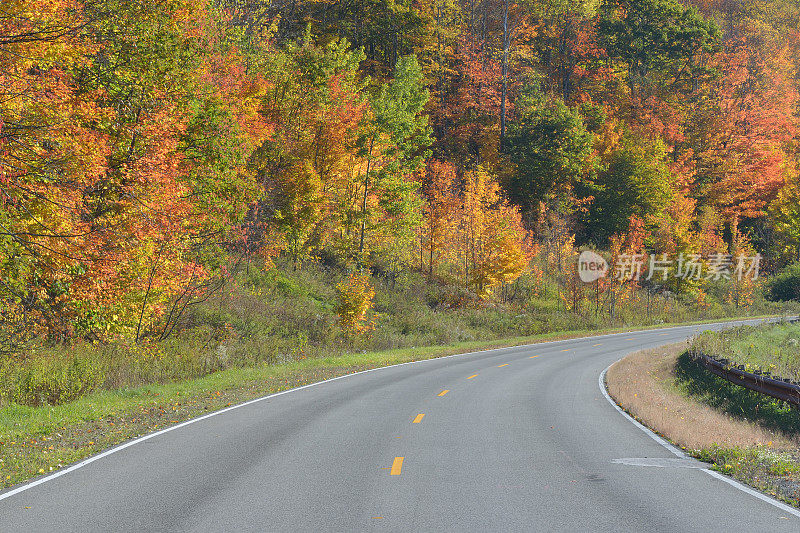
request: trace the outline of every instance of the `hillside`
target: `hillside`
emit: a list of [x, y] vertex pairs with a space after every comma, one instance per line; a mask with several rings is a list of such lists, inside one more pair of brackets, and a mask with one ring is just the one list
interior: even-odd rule
[[[297, 2], [158, 0], [13, 0], [0, 11], [0, 361], [4, 374], [3, 402], [61, 403], [97, 388], [185, 379], [224, 368], [334, 353], [511, 337], [536, 333], [770, 312], [779, 309], [763, 301], [762, 279], [800, 258], [800, 183], [798, 179], [798, 4], [794, 1], [681, 3], [676, 0], [578, 2], [442, 1]], [[578, 256], [585, 250], [597, 250], [608, 275], [585, 282], [578, 279]], [[46, 376], [63, 376], [63, 384], [51, 384]]]

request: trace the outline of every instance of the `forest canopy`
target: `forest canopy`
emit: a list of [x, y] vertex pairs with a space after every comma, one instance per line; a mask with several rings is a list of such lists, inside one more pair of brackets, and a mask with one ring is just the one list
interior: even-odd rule
[[[248, 0], [7, 0], [0, 9], [0, 314], [3, 350], [13, 350], [31, 334], [53, 339], [168, 336], [180, 314], [218, 290], [238, 264], [256, 262], [268, 269], [279, 258], [299, 268], [312, 261], [396, 275], [410, 270], [458, 284], [484, 299], [517, 279], [542, 250], [561, 267], [561, 252], [582, 247], [661, 254], [761, 253], [765, 270], [777, 270], [800, 259], [800, 178], [798, 174], [798, 91], [800, 87], [800, 4], [795, 0], [521, 0], [302, 0], [295, 2]], [[686, 284], [668, 287], [702, 300], [702, 286]]]

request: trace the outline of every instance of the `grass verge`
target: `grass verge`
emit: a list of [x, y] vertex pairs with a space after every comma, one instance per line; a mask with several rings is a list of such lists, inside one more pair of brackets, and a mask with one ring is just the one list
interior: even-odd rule
[[612, 366], [607, 373], [607, 387], [612, 397], [631, 415], [696, 458], [711, 463], [713, 469], [726, 474], [796, 506], [800, 506], [800, 421], [788, 405], [737, 386], [707, 372], [690, 359], [684, 343], [667, 347], [635, 353]]
[[771, 374], [781, 378], [789, 378], [795, 381], [800, 381], [800, 322], [787, 322], [775, 324], [764, 324], [738, 327], [724, 332], [707, 332], [698, 337], [693, 344], [693, 348], [705, 354], [723, 357], [738, 365], [744, 365], [746, 372], [758, 371]]

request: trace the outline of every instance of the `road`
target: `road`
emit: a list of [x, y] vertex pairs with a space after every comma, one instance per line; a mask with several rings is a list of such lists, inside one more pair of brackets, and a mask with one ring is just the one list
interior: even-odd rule
[[403, 365], [356, 374], [253, 402], [149, 438], [20, 492], [0, 494], [0, 528], [4, 531], [643, 531], [800, 531], [800, 518], [712, 476], [689, 461], [681, 461], [615, 409], [598, 387], [598, 377], [607, 366], [632, 351], [682, 341], [699, 330], [721, 326], [697, 326], [611, 335], [473, 353]]

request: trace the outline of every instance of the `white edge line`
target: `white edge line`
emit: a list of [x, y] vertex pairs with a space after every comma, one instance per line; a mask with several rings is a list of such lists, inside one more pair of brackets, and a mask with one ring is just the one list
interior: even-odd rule
[[[98, 460], [155, 437], [224, 413], [285, 394], [357, 375], [380, 370], [402, 366], [446, 359], [455, 357], [552, 344], [557, 344], [606, 337], [637, 333], [649, 333], [667, 330], [682, 329], [697, 327], [705, 327], [723, 324], [755, 321], [765, 319], [742, 319], [728, 321], [631, 331], [550, 341], [468, 352], [401, 363], [360, 371], [313, 383], [258, 398], [203, 415], [132, 440], [85, 459], [73, 465], [24, 484], [16, 488], [0, 493], [0, 501], [84, 467]], [[601, 388], [609, 401], [624, 415], [629, 416], [617, 406], [605, 392], [603, 381], [605, 374], [605, 370], [601, 376]], [[632, 422], [638, 425], [645, 431], [650, 431], [629, 417]], [[664, 440], [654, 434], [653, 438], [657, 440]]]
[[687, 457], [683, 452], [668, 442], [660, 436], [642, 424], [626, 412], [612, 399], [607, 391], [605, 384], [605, 379], [607, 371], [613, 364], [601, 372], [599, 379], [599, 383], [600, 389], [604, 396], [615, 409], [632, 423], [644, 432], [651, 438], [663, 447], [679, 458], [686, 459]]
[[[678, 457], [691, 460], [695, 460], [668, 442], [656, 433], [639, 422], [621, 408], [610, 396], [607, 390], [605, 382], [606, 374], [610, 367], [617, 363], [613, 363], [600, 374], [599, 381], [599, 387], [603, 395], [613, 407], [629, 421], [666, 449]], [[739, 490], [757, 498], [783, 511], [800, 518], [800, 510], [792, 507], [763, 493], [709, 468], [703, 468], [698, 469], [713, 477], [730, 485]]]

